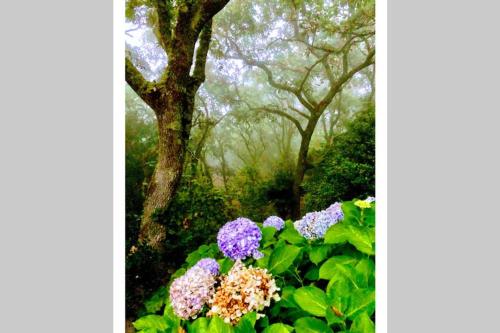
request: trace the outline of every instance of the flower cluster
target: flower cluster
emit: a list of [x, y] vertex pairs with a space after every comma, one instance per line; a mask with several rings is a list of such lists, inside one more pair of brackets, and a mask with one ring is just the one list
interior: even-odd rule
[[263, 222], [263, 226], [266, 227], [273, 227], [279, 231], [279, 230], [283, 229], [285, 223], [284, 220], [279, 217], [275, 216], [270, 216]]
[[[221, 284], [217, 289], [211, 303], [211, 308], [206, 316], [211, 316], [216, 315], [222, 318], [225, 322], [234, 324], [238, 322], [244, 314], [253, 311], [260, 311], [269, 306], [272, 299], [279, 302], [280, 298], [278, 293], [279, 289], [271, 275], [266, 269], [255, 268], [251, 267], [247, 268], [238, 259], [227, 275], [222, 277]], [[259, 318], [264, 314], [258, 314]]]
[[209, 271], [212, 275], [217, 276], [219, 273], [219, 266], [218, 262], [214, 259], [210, 258], [205, 258], [198, 261], [195, 266], [200, 267]]
[[256, 259], [261, 258], [263, 255], [258, 250], [262, 236], [261, 230], [259, 228], [254, 222], [247, 218], [241, 217], [233, 221], [227, 223], [218, 231], [217, 240], [218, 246], [222, 253], [227, 257], [234, 260], [243, 259], [252, 256]]
[[294, 225], [295, 229], [303, 236], [308, 239], [312, 240], [324, 237], [325, 234], [329, 227], [335, 224], [344, 218], [344, 215], [340, 203], [335, 203], [323, 211], [307, 213], [302, 219], [295, 222]]
[[375, 202], [375, 197], [370, 196], [366, 198], [365, 201], [369, 203]]
[[195, 318], [204, 305], [208, 303], [214, 294], [215, 290], [214, 286], [216, 282], [215, 276], [211, 272], [209, 269], [204, 268], [197, 264], [191, 268], [182, 276], [174, 280], [171, 285], [169, 292], [171, 304], [176, 315], [183, 319]]

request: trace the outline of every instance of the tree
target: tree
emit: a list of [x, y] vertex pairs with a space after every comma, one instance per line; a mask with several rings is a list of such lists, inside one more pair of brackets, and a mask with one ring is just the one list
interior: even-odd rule
[[[146, 195], [140, 229], [139, 240], [157, 250], [161, 249], [166, 232], [165, 227], [152, 219], [153, 212], [167, 208], [173, 197], [181, 179], [186, 150], [191, 131], [195, 94], [205, 77], [205, 64], [211, 38], [212, 19], [230, 0], [151, 0], [150, 6], [157, 38], [168, 59], [168, 65], [158, 81], [149, 82], [135, 66], [132, 59], [126, 58], [126, 81], [142, 100], [152, 108], [156, 116], [158, 129], [158, 157], [154, 172], [151, 178]], [[141, 1], [131, 0], [128, 7], [142, 5]]]
[[[249, 14], [242, 19], [241, 27], [235, 25], [230, 21], [220, 24], [215, 32], [218, 48], [225, 58], [243, 62], [249, 69], [261, 72], [267, 83], [266, 90], [271, 90], [256, 102], [242, 93], [240, 101], [245, 104], [248, 111], [264, 112], [284, 117], [296, 126], [301, 138], [294, 175], [292, 204], [293, 218], [300, 218], [301, 185], [305, 174], [310, 143], [316, 127], [323, 114], [331, 110], [333, 100], [353, 77], [374, 64], [374, 1], [347, 1], [339, 0], [331, 2], [290, 0], [285, 4], [265, 1], [251, 2], [243, 11]], [[276, 21], [266, 25], [258, 24], [259, 18], [276, 17]], [[331, 128], [335, 127], [336, 114], [331, 117]], [[258, 38], [258, 44], [248, 42]]]
[[358, 198], [363, 199], [374, 194], [375, 190], [375, 111], [373, 105], [368, 105], [365, 110], [360, 111], [346, 126], [346, 130], [337, 136], [331, 145], [326, 145], [319, 153], [321, 160], [311, 171], [310, 177], [305, 181], [304, 186], [306, 191], [305, 200], [305, 206], [308, 211], [321, 210], [329, 206], [332, 202], [345, 200], [349, 198]]

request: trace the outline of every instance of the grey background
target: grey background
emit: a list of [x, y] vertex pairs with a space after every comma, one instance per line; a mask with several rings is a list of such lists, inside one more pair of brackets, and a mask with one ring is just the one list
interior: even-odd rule
[[[110, 1], [6, 2], [2, 7], [0, 25], [0, 152], [0, 307], [1, 331], [24, 332], [111, 332], [112, 324], [112, 10]], [[389, 275], [389, 332], [496, 332], [499, 293], [498, 197], [499, 179], [498, 76], [498, 12], [491, 1], [389, 1], [389, 93], [388, 97], [389, 215], [388, 227]]]
[[0, 332], [112, 332], [112, 63], [112, 1], [65, 1], [3, 1], [0, 15], [0, 230]]
[[499, 83], [500, 71], [498, 66], [500, 25], [498, 1], [412, 1], [390, 0], [388, 7], [388, 276], [389, 333], [434, 332], [500, 332], [498, 317], [500, 293], [499, 193], [500, 177]]

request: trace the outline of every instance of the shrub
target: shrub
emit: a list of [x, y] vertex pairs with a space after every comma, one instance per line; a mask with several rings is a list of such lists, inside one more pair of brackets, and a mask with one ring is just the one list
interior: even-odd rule
[[188, 254], [200, 246], [198, 245], [208, 242], [215, 242], [217, 230], [232, 216], [227, 206], [224, 194], [209, 183], [202, 179], [184, 179], [168, 210], [156, 213], [154, 217], [160, 223], [166, 226], [167, 231], [165, 259], [168, 263], [174, 267], [178, 267], [185, 259]]
[[[172, 272], [183, 263], [189, 253], [198, 248], [200, 244], [207, 242], [214, 242], [217, 230], [231, 217], [224, 195], [208, 182], [201, 180], [184, 178], [178, 191], [168, 211], [157, 212], [154, 217], [160, 223], [166, 226], [167, 230], [165, 252], [162, 257], [146, 246], [135, 243], [138, 247], [135, 252], [128, 255], [126, 262], [126, 283], [127, 317], [135, 318], [142, 311], [141, 306], [145, 299], [149, 298], [154, 291], [168, 280], [167, 272]], [[137, 235], [141, 216], [137, 216], [135, 221]]]
[[336, 332], [367, 333], [374, 332], [375, 290], [375, 204], [364, 202], [343, 202], [341, 207], [343, 214], [333, 214], [331, 209], [316, 213], [320, 218], [307, 223], [328, 223], [329, 227], [320, 239], [308, 240], [301, 235], [290, 220], [286, 221], [284, 229], [280, 230], [257, 223], [261, 231], [260, 249], [264, 256], [257, 260], [250, 256], [237, 265], [237, 272], [252, 267], [266, 271], [251, 271], [255, 276], [264, 274], [266, 281], [276, 282], [279, 296], [275, 296], [272, 301], [266, 300], [265, 306], [259, 306], [259, 312], [265, 316], [258, 315], [256, 311], [247, 312], [238, 320], [232, 320], [233, 324], [228, 324], [216, 315], [207, 316], [207, 311], [212, 309], [206, 305], [195, 320], [182, 320], [176, 316], [168, 299], [168, 289], [173, 280], [183, 275], [202, 258], [216, 258], [220, 267], [221, 281], [229, 281], [226, 276], [233, 266], [235, 262], [223, 256], [216, 243], [201, 246], [195, 251], [190, 253], [182, 267], [175, 273], [166, 288], [162, 288], [145, 304], [148, 313], [133, 324], [142, 333], [214, 332], [243, 333], [258, 332], [270, 333], [281, 332]]
[[323, 209], [330, 203], [356, 197], [365, 197], [375, 192], [375, 109], [371, 107], [363, 111], [360, 111], [352, 121], [346, 125], [346, 131], [335, 138], [332, 145], [324, 147], [319, 153], [323, 159], [310, 171], [310, 175], [303, 184], [305, 192], [305, 211]]

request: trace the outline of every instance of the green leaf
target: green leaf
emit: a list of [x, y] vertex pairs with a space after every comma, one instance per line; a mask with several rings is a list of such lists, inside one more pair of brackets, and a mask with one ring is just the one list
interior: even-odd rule
[[256, 331], [254, 327], [257, 319], [256, 316], [257, 316], [256, 312], [249, 312], [243, 316], [239, 322], [234, 328], [234, 332], [237, 333], [256, 333]]
[[320, 289], [316, 287], [312, 286], [308, 286], [297, 289], [294, 293], [294, 299], [297, 304], [304, 310], [313, 315], [318, 316], [324, 317], [327, 306], [328, 306], [326, 294]]
[[162, 286], [144, 303], [147, 313], [153, 314], [159, 311], [166, 302], [167, 300], [167, 288], [164, 286]]
[[276, 323], [266, 327], [266, 329], [262, 332], [265, 333], [287, 333], [292, 332], [293, 328], [291, 326], [280, 323]]
[[371, 319], [370, 318], [366, 313], [362, 313], [354, 319], [349, 331], [351, 333], [375, 333], [375, 326]]
[[181, 268], [179, 269], [175, 272], [174, 273], [170, 278], [171, 280], [175, 280], [174, 279], [179, 277], [185, 274], [186, 270], [185, 268]]
[[[327, 308], [326, 313], [326, 318], [328, 325], [330, 325], [338, 323], [343, 323], [345, 318], [339, 314], [336, 314], [333, 310], [333, 308]], [[336, 310], [339, 311], [339, 309], [335, 307]]]
[[375, 239], [374, 228], [364, 227], [351, 225], [342, 223], [338, 223], [329, 228], [325, 235], [325, 244], [341, 244], [347, 242], [353, 245], [359, 251], [366, 254], [373, 255], [375, 254], [375, 248], [374, 241]]
[[352, 201], [345, 201], [347, 202], [342, 202], [342, 210], [344, 214], [344, 218], [343, 223], [356, 225], [359, 224], [360, 214], [360, 210], [357, 206], [356, 207]]
[[200, 317], [188, 326], [188, 333], [209, 333], [208, 327], [209, 325], [209, 321], [208, 319], [204, 317]]
[[277, 230], [273, 227], [263, 227], [262, 230], [262, 238], [261, 242], [262, 248], [265, 248], [271, 245], [274, 241], [274, 236]]
[[158, 331], [158, 329], [154, 328], [148, 328], [138, 331], [138, 333], [162, 333], [165, 331]]
[[294, 293], [297, 289], [292, 286], [288, 285], [282, 289], [281, 298], [280, 302], [282, 307], [289, 308], [295, 308], [298, 306], [293, 297]]
[[290, 220], [289, 220], [285, 222], [285, 226], [284, 230], [280, 233], [279, 238], [285, 240], [289, 243], [295, 245], [300, 244], [305, 242], [305, 238], [301, 236], [295, 228], [293, 224]]
[[346, 312], [349, 304], [350, 297], [353, 292], [356, 288], [350, 282], [344, 279], [337, 280], [333, 279], [328, 283], [326, 291], [327, 297], [329, 301], [329, 305], [333, 306], [339, 311], [343, 313]]
[[312, 262], [317, 265], [318, 264], [327, 258], [331, 248], [331, 246], [327, 245], [322, 245], [318, 246], [314, 246], [309, 249], [309, 255], [311, 262]]
[[319, 319], [310, 317], [299, 318], [294, 324], [294, 327], [297, 333], [334, 333], [328, 326], [325, 322]]
[[241, 319], [247, 321], [251, 323], [252, 327], [254, 327], [257, 319], [257, 313], [255, 312], [248, 312], [250, 313], [246, 313]]
[[375, 226], [375, 210], [374, 203], [372, 203], [372, 207], [368, 209], [365, 209], [363, 213], [363, 224], [369, 226]]
[[234, 264], [234, 262], [230, 259], [229, 258], [219, 259], [218, 261], [220, 268], [220, 274], [227, 274]]
[[351, 296], [350, 305], [346, 314], [349, 319], [353, 319], [357, 316], [364, 312], [369, 316], [371, 316], [375, 310], [375, 291], [372, 289], [360, 289], [353, 292]]
[[176, 316], [173, 310], [171, 303], [167, 300], [167, 302], [164, 311], [164, 315], [163, 313], [164, 318], [167, 323], [167, 325], [171, 327], [172, 328], [178, 327], [180, 324], [180, 317]]
[[149, 315], [142, 317], [137, 320], [133, 323], [133, 326], [138, 330], [152, 329], [161, 330], [165, 330], [169, 327], [168, 326], [163, 316], [157, 315]]
[[313, 267], [305, 274], [305, 278], [311, 281], [315, 281], [319, 279], [319, 268], [317, 267]]
[[274, 274], [279, 274], [284, 272], [290, 267], [302, 248], [292, 245], [283, 245], [274, 249], [274, 250], [271, 254], [269, 261], [268, 267], [270, 272]]
[[237, 333], [256, 333], [256, 331], [254, 327], [256, 320], [256, 314], [255, 312], [251, 312], [244, 315], [239, 322], [234, 328], [234, 332]]
[[355, 272], [355, 276], [357, 285], [363, 288], [371, 287], [375, 287], [375, 265], [372, 259], [364, 258], [359, 261], [354, 268]]
[[354, 287], [358, 287], [355, 280], [354, 275], [354, 265], [357, 263], [357, 259], [349, 256], [336, 256], [329, 259], [323, 263], [319, 270], [319, 279], [333, 280], [346, 279], [353, 284]]
[[232, 333], [233, 329], [231, 325], [229, 324], [224, 323], [224, 321], [220, 318], [216, 316], [213, 316], [211, 320], [208, 329], [210, 333]]
[[265, 255], [263, 257], [257, 260], [256, 261], [256, 266], [260, 268], [267, 268], [269, 263], [270, 256], [272, 252], [271, 248], [267, 248], [260, 251]]

